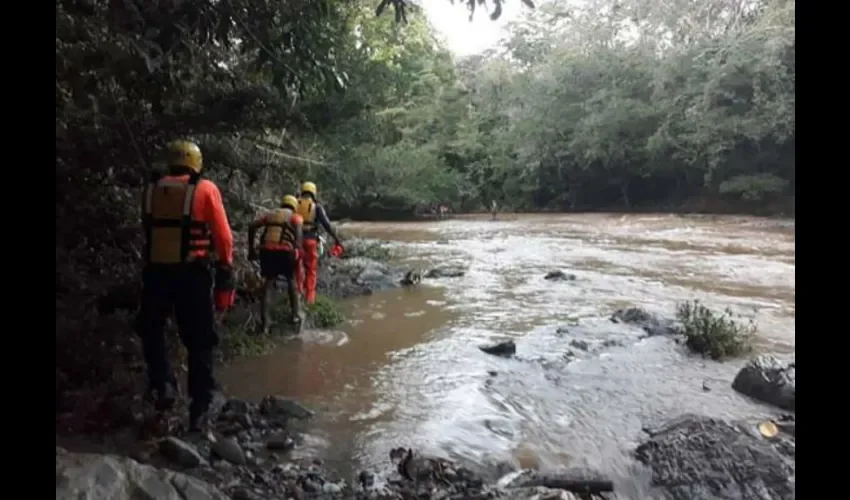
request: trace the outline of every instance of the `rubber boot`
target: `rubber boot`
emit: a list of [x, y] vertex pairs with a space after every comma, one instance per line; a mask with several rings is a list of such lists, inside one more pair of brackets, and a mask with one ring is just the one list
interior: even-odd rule
[[290, 280], [288, 284], [288, 291], [290, 303], [290, 308], [292, 312], [292, 319], [293, 329], [296, 334], [300, 334], [303, 323], [303, 318], [297, 284], [294, 281]]
[[260, 325], [260, 333], [264, 335], [268, 334], [270, 329], [270, 313], [268, 303], [270, 293], [270, 289], [274, 282], [274, 280], [265, 280], [263, 285], [260, 302], [260, 314], [261, 318]]

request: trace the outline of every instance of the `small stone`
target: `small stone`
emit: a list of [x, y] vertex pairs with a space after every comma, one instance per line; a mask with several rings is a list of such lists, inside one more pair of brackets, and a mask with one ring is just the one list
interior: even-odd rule
[[233, 469], [233, 464], [223, 460], [221, 461], [216, 461], [212, 466], [216, 471], [221, 472], [225, 472], [229, 471]]
[[169, 437], [159, 442], [159, 451], [165, 457], [176, 464], [188, 468], [193, 468], [201, 465], [202, 459], [195, 447], [181, 440], [174, 437]]
[[589, 345], [588, 342], [581, 340], [575, 339], [570, 342], [570, 346], [583, 351], [587, 351], [589, 349]]
[[373, 486], [375, 481], [375, 476], [372, 472], [364, 470], [360, 472], [358, 476], [358, 480], [361, 485], [364, 489]]
[[238, 415], [244, 415], [250, 413], [250, 404], [243, 400], [235, 398], [230, 398], [226, 403], [224, 407], [223, 411], [231, 413]]
[[212, 453], [217, 456], [234, 464], [239, 465], [244, 465], [246, 462], [245, 454], [237, 442], [231, 438], [222, 438], [212, 444]]
[[322, 486], [316, 482], [310, 479], [305, 479], [302, 484], [303, 490], [307, 493], [317, 493], [322, 491]]
[[457, 267], [451, 267], [448, 266], [444, 267], [440, 267], [431, 269], [426, 272], [425, 278], [454, 278], [461, 277], [465, 275], [465, 270], [461, 268]]
[[281, 396], [266, 396], [261, 403], [260, 410], [263, 414], [274, 416], [284, 416], [299, 419], [307, 419], [314, 415], [313, 411], [301, 405], [295, 401]]
[[253, 422], [249, 414], [237, 414], [235, 417], [235, 421], [244, 429], [249, 429], [253, 427]]
[[563, 271], [559, 270], [554, 270], [547, 273], [544, 277], [544, 279], [552, 281], [572, 281], [576, 280], [576, 276], [573, 274], [568, 274]]
[[233, 500], [259, 500], [261, 497], [249, 489], [245, 488], [240, 488], [233, 491], [231, 496]]
[[281, 433], [273, 435], [268, 439], [266, 443], [266, 447], [270, 450], [283, 451], [287, 451], [292, 449], [295, 445], [294, 440], [286, 434]]
[[322, 489], [325, 494], [338, 494], [342, 492], [342, 488], [337, 484], [328, 482], [323, 485]]

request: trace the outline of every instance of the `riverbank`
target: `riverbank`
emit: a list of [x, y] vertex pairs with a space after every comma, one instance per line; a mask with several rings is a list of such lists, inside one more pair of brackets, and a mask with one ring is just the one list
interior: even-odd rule
[[[517, 210], [510, 207], [500, 207], [497, 217], [502, 216], [540, 214], [599, 214], [606, 213], [623, 215], [664, 213], [668, 214], [704, 216], [751, 216], [771, 218], [795, 218], [795, 196], [790, 196], [766, 203], [757, 203], [725, 199], [714, 196], [698, 196], [684, 201], [656, 203], [638, 206], [611, 205], [605, 206], [582, 206], [567, 210], [542, 208]], [[472, 216], [491, 216], [491, 212], [484, 206], [478, 209], [466, 210], [459, 209], [442, 216], [432, 213], [405, 213], [388, 210], [352, 211], [343, 211], [335, 215], [346, 220], [361, 221], [392, 221], [397, 222], [439, 220]]]
[[[234, 398], [217, 401], [214, 419], [208, 433], [185, 434], [176, 423], [180, 414], [155, 415], [137, 400], [133, 410], [137, 424], [112, 435], [96, 452], [57, 438], [56, 462], [57, 498], [117, 499], [130, 497], [130, 491], [143, 492], [148, 498], [256, 500], [286, 498], [397, 500], [487, 499], [496, 497], [523, 500], [594, 498], [695, 500], [721, 498], [751, 500], [795, 498], [795, 419], [792, 414], [756, 419], [728, 420], [688, 414], [645, 428], [643, 440], [630, 454], [634, 460], [628, 475], [615, 476], [583, 465], [553, 470], [518, 469], [513, 463], [464, 463], [437, 456], [426, 456], [411, 448], [399, 447], [392, 449], [380, 469], [359, 471], [354, 477], [342, 477], [324, 467], [322, 460], [292, 457], [316, 413], [287, 397], [269, 395], [257, 403]], [[795, 368], [769, 356], [756, 356], [738, 374], [730, 385], [742, 394], [794, 411]], [[611, 318], [643, 331], [647, 336], [674, 337], [679, 334], [669, 323], [641, 310], [634, 309], [617, 313]], [[489, 354], [511, 357], [516, 349], [509, 351], [484, 348]]]
[[[111, 304], [120, 304], [91, 319], [88, 339], [109, 339], [100, 343], [98, 352], [63, 352], [63, 356], [74, 356], [81, 374], [57, 369], [56, 400], [56, 429], [59, 434], [104, 435], [135, 421], [128, 409], [144, 390], [144, 367], [139, 339], [133, 332], [138, 288], [135, 283], [116, 289], [104, 298]], [[343, 259], [324, 259], [320, 267], [318, 286], [319, 296], [317, 303], [308, 308], [304, 328], [330, 328], [338, 325], [345, 320], [339, 301], [400, 285], [405, 273], [389, 264], [391, 255], [386, 247], [379, 242], [355, 239], [347, 240], [346, 254]], [[268, 335], [257, 332], [258, 314], [257, 296], [259, 281], [256, 268], [237, 249], [234, 261], [237, 291], [237, 302], [220, 320], [218, 326], [220, 342], [217, 352], [220, 363], [242, 356], [262, 354], [269, 351], [292, 334], [289, 319], [288, 303], [283, 291], [273, 294], [271, 302], [273, 326]], [[185, 376], [185, 350], [177, 338], [175, 327], [172, 323], [167, 328], [172, 365], [178, 372], [178, 380]], [[75, 374], [90, 382], [84, 384], [74, 381]], [[99, 374], [94, 384], [89, 372]]]

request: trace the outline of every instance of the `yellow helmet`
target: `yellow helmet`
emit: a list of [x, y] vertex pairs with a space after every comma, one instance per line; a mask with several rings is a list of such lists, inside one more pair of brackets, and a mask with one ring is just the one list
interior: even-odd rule
[[301, 186], [300, 194], [308, 193], [312, 194], [314, 198], [317, 196], [317, 188], [315, 183], [311, 182], [304, 182]]
[[203, 161], [201, 151], [198, 145], [193, 142], [186, 140], [176, 140], [171, 142], [166, 146], [165, 157], [167, 166], [179, 166], [186, 167], [197, 173], [201, 173]]
[[293, 210], [296, 210], [298, 203], [297, 198], [292, 195], [285, 195], [282, 199], [282, 206], [289, 208]]

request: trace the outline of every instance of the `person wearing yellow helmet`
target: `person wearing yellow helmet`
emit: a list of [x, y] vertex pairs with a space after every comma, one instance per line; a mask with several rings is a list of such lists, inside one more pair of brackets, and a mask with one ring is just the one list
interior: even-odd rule
[[[259, 257], [263, 284], [261, 298], [261, 331], [266, 334], [270, 326], [268, 303], [270, 290], [279, 277], [284, 277], [287, 282], [292, 320], [296, 332], [300, 332], [302, 321], [298, 294], [300, 288], [298, 268], [300, 264], [300, 252], [303, 236], [303, 218], [295, 212], [298, 202], [295, 196], [285, 195], [282, 199], [281, 206], [277, 209], [262, 215], [249, 226], [248, 238], [249, 246], [249, 260], [255, 260]], [[261, 240], [259, 255], [255, 248], [257, 229], [264, 228]]]
[[[174, 404], [176, 383], [168, 359], [164, 329], [167, 318], [174, 311], [181, 340], [188, 352], [188, 390], [191, 401], [189, 409], [190, 430], [199, 430], [204, 421], [216, 388], [213, 351], [219, 341], [214, 325], [213, 308], [223, 311], [233, 305], [234, 287], [231, 267], [233, 256], [233, 238], [219, 189], [213, 182], [200, 178], [203, 162], [200, 147], [191, 141], [179, 140], [168, 144], [165, 150], [167, 173], [154, 173], [144, 191], [143, 204], [143, 225], [145, 232], [143, 287], [138, 327], [148, 372], [149, 388], [159, 410], [169, 409]], [[210, 271], [215, 264], [215, 281]]]
[[324, 208], [317, 200], [317, 187], [315, 183], [307, 181], [301, 185], [300, 195], [296, 212], [303, 218], [304, 230], [304, 236], [302, 258], [302, 269], [303, 273], [302, 290], [308, 304], [315, 303], [319, 255], [319, 229], [320, 225], [335, 241], [333, 254], [338, 255], [342, 253], [342, 244], [332, 226]]

